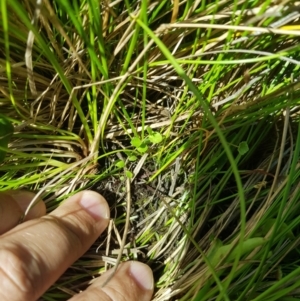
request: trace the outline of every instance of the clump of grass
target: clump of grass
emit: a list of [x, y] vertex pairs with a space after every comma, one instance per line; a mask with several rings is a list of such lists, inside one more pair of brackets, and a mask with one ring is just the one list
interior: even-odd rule
[[[46, 0], [41, 3], [28, 0], [3, 0], [1, 4], [1, 32], [0, 49], [5, 55], [0, 58], [1, 86], [0, 111], [15, 127], [4, 161], [0, 166], [0, 190], [25, 188], [40, 192], [51, 212], [66, 197], [82, 189], [91, 188], [104, 194], [111, 205], [113, 218], [107, 231], [103, 236], [105, 244], [96, 243], [44, 296], [44, 300], [63, 300], [84, 288], [91, 279], [117, 263], [118, 253], [122, 260], [137, 259], [148, 263], [154, 269], [156, 280], [155, 300], [291, 300], [299, 297], [299, 198], [299, 82], [299, 46], [298, 3], [287, 4], [268, 1], [246, 1], [229, 3], [220, 1], [115, 1], [111, 2]], [[126, 232], [125, 221], [131, 224]]]

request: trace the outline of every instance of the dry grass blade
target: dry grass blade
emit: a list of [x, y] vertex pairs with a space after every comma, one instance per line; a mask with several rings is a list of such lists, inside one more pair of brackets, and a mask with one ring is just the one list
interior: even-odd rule
[[40, 200], [40, 198], [47, 189], [47, 188], [55, 183], [64, 175], [71, 172], [71, 173], [74, 172], [74, 169], [79, 166], [84, 166], [81, 168], [84, 168], [86, 163], [87, 163], [91, 160], [91, 156], [89, 157], [87, 157], [77, 162], [71, 164], [71, 166], [67, 168], [58, 175], [55, 177], [44, 186], [43, 189], [39, 190], [39, 191], [32, 200], [30, 204], [28, 206], [26, 210], [22, 219], [24, 219], [27, 215], [30, 210], [36, 203], [36, 202]]
[[122, 240], [120, 245], [120, 249], [118, 255], [113, 272], [102, 285], [102, 287], [106, 286], [107, 284], [112, 278], [117, 270], [119, 265], [121, 261], [122, 255], [123, 257], [123, 252], [126, 242], [130, 226], [130, 219], [131, 199], [131, 182], [129, 178], [127, 178], [126, 181], [126, 220], [125, 224], [124, 229]]
[[[37, 93], [34, 77], [32, 59], [32, 50], [34, 42], [34, 34], [32, 30], [30, 30], [28, 34], [25, 55], [25, 62], [26, 64], [28, 77], [29, 85], [32, 95], [36, 97]], [[36, 2], [36, 6], [34, 11], [34, 15], [32, 19], [32, 25], [36, 27], [38, 20], [40, 16], [42, 4], [42, 0], [37, 0]]]

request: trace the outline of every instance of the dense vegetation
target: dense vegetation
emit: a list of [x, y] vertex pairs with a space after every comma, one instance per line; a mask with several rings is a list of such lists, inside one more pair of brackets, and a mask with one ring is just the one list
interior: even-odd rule
[[300, 251], [299, 154], [300, 146], [299, 113], [300, 86], [299, 29], [300, 3], [292, 1], [198, 1], [184, 0], [133, 1], [2, 0], [0, 18], [0, 190], [24, 188], [34, 190], [45, 199], [49, 212], [67, 197], [82, 189], [93, 189], [103, 194], [110, 204], [113, 218], [101, 244], [97, 243], [43, 296], [44, 300], [62, 300], [84, 288], [92, 277], [115, 265], [119, 253], [122, 260], [134, 259], [146, 262], [153, 268], [156, 279], [155, 300], [298, 300], [300, 296]]

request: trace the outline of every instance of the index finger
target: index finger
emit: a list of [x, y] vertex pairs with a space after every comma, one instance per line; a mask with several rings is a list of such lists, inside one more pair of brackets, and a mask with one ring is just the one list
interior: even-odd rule
[[107, 203], [101, 195], [91, 191], [84, 191], [73, 196], [49, 215], [33, 220], [24, 223], [16, 227], [2, 236], [0, 240], [0, 277], [1, 281], [0, 294], [0, 300], [6, 301], [31, 300], [36, 300], [45, 292], [74, 261], [84, 254], [106, 227], [109, 219], [109, 208]]
[[[17, 191], [12, 191], [0, 192], [0, 235], [8, 231], [17, 225], [21, 219], [27, 207], [36, 194], [28, 191], [19, 190]], [[30, 210], [28, 215], [27, 215], [25, 220], [28, 220], [40, 217], [46, 214], [46, 208], [45, 203], [40, 199], [35, 206]]]

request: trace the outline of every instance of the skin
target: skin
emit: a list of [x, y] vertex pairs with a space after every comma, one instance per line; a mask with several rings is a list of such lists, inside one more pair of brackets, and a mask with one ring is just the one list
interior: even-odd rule
[[[107, 227], [109, 219], [109, 206], [103, 197], [95, 192], [89, 191], [80, 192], [70, 198], [50, 214], [46, 215], [46, 206], [42, 200], [31, 210], [24, 223], [18, 224], [20, 218], [33, 197], [33, 193], [22, 191], [11, 191], [0, 194], [0, 301], [35, 301], [56, 281], [71, 264], [84, 254]], [[110, 281], [102, 288], [103, 283], [110, 277], [112, 270], [108, 271], [94, 281], [86, 291], [74, 296], [68, 300], [75, 301], [150, 301], [152, 296], [154, 283], [151, 269], [142, 263], [130, 261], [121, 265]]]

